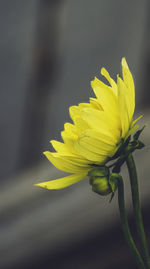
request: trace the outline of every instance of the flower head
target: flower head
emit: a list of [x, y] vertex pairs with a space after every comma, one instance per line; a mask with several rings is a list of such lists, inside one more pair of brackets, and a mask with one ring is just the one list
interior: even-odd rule
[[52, 164], [57, 168], [66, 172], [71, 173], [71, 175], [56, 180], [40, 183], [34, 185], [49, 189], [60, 189], [76, 183], [86, 177], [91, 169], [96, 166], [100, 166], [106, 164], [114, 155], [118, 149], [121, 141], [124, 141], [139, 127], [136, 123], [139, 118], [133, 122], [133, 117], [135, 106], [135, 91], [133, 78], [126, 61], [124, 57], [122, 60], [122, 79], [118, 74], [117, 79], [117, 83], [112, 79], [106, 69], [102, 68], [101, 73], [108, 81], [109, 85], [107, 85], [95, 77], [91, 84], [96, 97], [97, 98], [90, 98], [89, 103], [81, 103], [77, 106], [71, 106], [69, 112], [73, 123], [65, 123], [64, 127], [64, 131], [60, 132], [64, 143], [52, 140], [51, 143], [56, 152], [50, 152], [48, 151], [44, 152], [45, 155]]

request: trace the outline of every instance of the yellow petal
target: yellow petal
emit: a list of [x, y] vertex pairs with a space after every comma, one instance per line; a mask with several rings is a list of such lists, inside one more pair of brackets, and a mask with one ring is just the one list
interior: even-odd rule
[[90, 168], [91, 163], [90, 161], [86, 159], [81, 156], [77, 155], [79, 156], [67, 155], [69, 156], [61, 155], [59, 156], [62, 157], [65, 161], [69, 161], [67, 162], [74, 164], [72, 165], [76, 165], [80, 167], [81, 170], [81, 168], [85, 170], [91, 169]]
[[80, 110], [78, 106], [72, 106], [70, 107], [69, 108], [69, 113], [72, 120], [74, 120], [74, 117], [80, 116]]
[[101, 70], [101, 74], [106, 78], [112, 87], [112, 90], [116, 96], [117, 98], [118, 94], [117, 85], [115, 81], [111, 78], [108, 72], [105, 68], [102, 68]]
[[70, 156], [61, 155], [57, 153], [52, 153], [48, 151], [44, 152], [44, 154], [51, 163], [57, 168], [63, 171], [71, 173], [77, 173], [82, 172], [89, 169], [89, 167], [87, 163], [87, 161], [84, 165], [81, 159], [81, 162], [80, 159], [76, 157]]
[[77, 135], [78, 137], [78, 131], [75, 125], [67, 122], [67, 123], [64, 124], [64, 131], [68, 133], [75, 138]]
[[71, 155], [72, 154], [68, 147], [67, 146], [67, 145], [61, 142], [55, 140], [51, 140], [50, 142], [55, 150], [57, 152], [61, 154], [62, 152], [62, 154], [66, 154]]
[[103, 149], [107, 151], [108, 151], [112, 148], [110, 147], [114, 147], [117, 142], [118, 142], [116, 138], [110, 134], [110, 135], [104, 133], [93, 129], [89, 129], [85, 131], [78, 139], [78, 140], [82, 139], [86, 139], [88, 141], [90, 140], [92, 144], [96, 144], [94, 145], [98, 147], [98, 148]]
[[128, 90], [128, 94], [127, 95], [131, 106], [130, 113], [130, 120], [131, 122], [134, 113], [135, 105], [135, 90], [134, 81], [132, 75], [130, 71], [127, 63], [125, 58], [122, 58], [122, 70], [123, 80]]
[[111, 88], [112, 87], [110, 87], [106, 85], [95, 77], [95, 78], [92, 82], [91, 80], [91, 85], [95, 94], [101, 105], [104, 111], [107, 112], [115, 117], [117, 115], [119, 115], [119, 113], [117, 99]]
[[[69, 109], [69, 113], [72, 120], [74, 121], [74, 118], [79, 117], [80, 117], [81, 113], [81, 103], [79, 108], [79, 106], [71, 106]], [[89, 107], [89, 104], [82, 104], [84, 108], [85, 107]]]
[[[116, 150], [116, 145], [117, 141], [113, 141], [115, 140], [110, 137], [112, 136], [104, 135], [104, 134], [94, 130], [86, 130], [78, 139], [75, 145], [76, 149], [77, 150], [78, 150], [81, 155], [81, 147], [85, 149], [85, 148], [92, 153], [96, 154], [96, 159], [98, 155], [104, 159], [105, 159], [106, 156], [112, 156], [114, 153], [115, 148]], [[87, 155], [83, 155], [87, 158], [89, 157]], [[84, 151], [85, 153], [85, 150]]]
[[45, 182], [40, 183], [38, 184], [34, 184], [34, 186], [37, 186], [42, 188], [51, 189], [60, 189], [65, 188], [69, 186], [78, 182], [83, 179], [87, 176], [87, 173], [81, 173], [79, 174], [75, 174], [68, 176], [58, 179]]
[[82, 109], [87, 108], [88, 108], [92, 107], [90, 103], [81, 103], [77, 106], [72, 106], [69, 108], [69, 112], [70, 116], [73, 121], [73, 123], [75, 119], [81, 117], [81, 113]]
[[62, 138], [68, 149], [72, 154], [76, 155], [77, 153], [74, 148], [74, 144], [78, 137], [78, 136], [73, 135], [66, 131], [62, 131], [61, 134]]
[[130, 90], [130, 94], [133, 99], [132, 101], [134, 102], [134, 106], [135, 104], [135, 89], [133, 77], [131, 73], [125, 58], [122, 58], [122, 70], [123, 78], [124, 82], [126, 85]]
[[91, 104], [89, 103], [79, 103], [78, 108], [79, 106], [79, 109], [91, 107]]
[[101, 111], [103, 111], [102, 105], [101, 107], [99, 100], [98, 102], [98, 99], [94, 98], [90, 98], [90, 103], [92, 106], [92, 107]]
[[86, 121], [85, 121], [80, 117], [75, 117], [74, 119], [74, 123], [77, 130], [78, 136], [87, 129], [89, 128], [89, 126]]
[[126, 100], [127, 93], [125, 85], [120, 77], [118, 75], [117, 79], [118, 91], [118, 100], [120, 112], [121, 123], [122, 127], [122, 137], [124, 138], [126, 135], [129, 129], [130, 124], [129, 113], [129, 104], [127, 102], [127, 98]]
[[110, 136], [114, 137], [118, 139], [120, 136], [120, 131], [121, 127], [120, 124], [120, 120], [117, 121], [116, 117], [115, 120], [110, 113], [110, 115], [109, 115], [103, 111], [99, 111], [95, 109], [84, 109], [82, 112], [82, 118], [87, 122], [90, 127]]
[[108, 157], [109, 156], [103, 155], [101, 155], [90, 150], [87, 146], [87, 145], [80, 144], [80, 140], [76, 142], [75, 147], [78, 153], [84, 157], [88, 159], [86, 160], [88, 160], [96, 164], [104, 164], [106, 161]]

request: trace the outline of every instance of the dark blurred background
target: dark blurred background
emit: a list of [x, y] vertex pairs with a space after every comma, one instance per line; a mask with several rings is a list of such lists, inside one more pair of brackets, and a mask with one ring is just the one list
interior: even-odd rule
[[[86, 180], [62, 191], [51, 191], [43, 190], [33, 187], [33, 184], [45, 180], [54, 179], [65, 174], [56, 169], [43, 157], [42, 152], [50, 148], [49, 139], [59, 139], [64, 122], [68, 120], [68, 106], [82, 102], [87, 102], [89, 97], [93, 95], [90, 85], [90, 81], [95, 75], [99, 76], [100, 68], [104, 66], [114, 78], [121, 69], [120, 60], [125, 56], [135, 79], [136, 91], [136, 116], [145, 115], [140, 124], [148, 123], [142, 137], [147, 147], [141, 151], [135, 154], [140, 180], [140, 188], [144, 221], [147, 235], [150, 245], [150, 220], [149, 216], [150, 204], [150, 197], [149, 192], [150, 186], [149, 175], [150, 143], [149, 139], [150, 131], [149, 123], [150, 115], [150, 4], [148, 0], [121, 1], [117, 0], [25, 0], [0, 0], [0, 7], [0, 139], [0, 263], [0, 269], [33, 268], [39, 269], [56, 268], [102, 269], [137, 268], [122, 235], [116, 197], [109, 204], [109, 197], [100, 197], [92, 192]], [[126, 183], [126, 198], [130, 224], [135, 238], [134, 225], [128, 179]], [[127, 179], [127, 172], [124, 168], [123, 173]]]

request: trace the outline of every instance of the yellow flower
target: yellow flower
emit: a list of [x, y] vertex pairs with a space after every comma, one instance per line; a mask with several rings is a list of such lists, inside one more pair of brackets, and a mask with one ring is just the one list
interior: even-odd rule
[[117, 77], [117, 84], [103, 67], [101, 70], [101, 74], [109, 81], [109, 86], [105, 84], [95, 77], [95, 78], [91, 83], [91, 85], [95, 94], [96, 98], [90, 98], [89, 103], [81, 103], [77, 106], [71, 106], [69, 110], [73, 123], [65, 123], [64, 127], [64, 131], [60, 132], [64, 143], [52, 140], [51, 143], [56, 152], [45, 151], [44, 153], [50, 162], [57, 168], [66, 172], [71, 173], [71, 175], [56, 180], [40, 183], [35, 185], [43, 188], [52, 189], [60, 189], [73, 184], [85, 178], [90, 170], [96, 165], [104, 165], [116, 152], [122, 139], [126, 140], [129, 135], [139, 127], [136, 123], [139, 118], [133, 122], [133, 117], [135, 106], [135, 93], [133, 77], [129, 69], [125, 57], [122, 60], [122, 74], [123, 78]]

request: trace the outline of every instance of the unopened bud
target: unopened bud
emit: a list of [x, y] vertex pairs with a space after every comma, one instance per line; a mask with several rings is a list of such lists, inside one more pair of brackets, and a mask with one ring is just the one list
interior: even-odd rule
[[112, 195], [113, 195], [117, 188], [117, 178], [119, 174], [113, 173], [110, 174], [109, 169], [108, 167], [104, 166], [99, 166], [101, 167], [96, 167], [91, 170], [88, 174], [90, 178], [89, 177], [89, 182], [91, 186], [92, 184], [92, 190], [97, 193], [104, 196], [109, 194], [112, 193]]
[[92, 190], [97, 193], [101, 195], [106, 195], [110, 193], [111, 193], [111, 188], [108, 181], [109, 177], [109, 168], [105, 166], [99, 166], [101, 167], [96, 167], [91, 170], [88, 174], [90, 178], [89, 177], [89, 182], [92, 186]]
[[108, 179], [110, 178], [107, 177], [93, 177], [92, 190], [97, 193], [104, 196], [110, 194], [112, 191], [110, 186], [109, 183]]
[[96, 167], [91, 170], [88, 172], [88, 176], [93, 177], [93, 176], [102, 177], [110, 175], [109, 174], [109, 168], [106, 166], [98, 166], [100, 167]]

